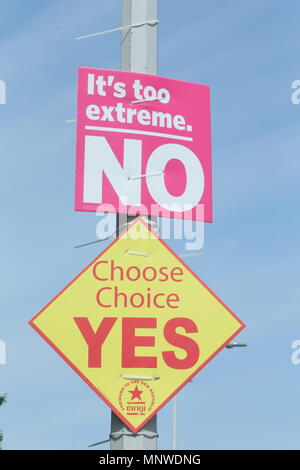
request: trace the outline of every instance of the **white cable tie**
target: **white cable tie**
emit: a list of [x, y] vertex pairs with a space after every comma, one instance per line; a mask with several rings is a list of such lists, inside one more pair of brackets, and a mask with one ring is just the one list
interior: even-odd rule
[[154, 26], [155, 25], [159, 23], [159, 21], [157, 20], [148, 20], [148, 21], [140, 23], [138, 23], [127, 25], [112, 29], [100, 32], [90, 34], [81, 36], [74, 38], [77, 40], [103, 35], [108, 33], [115, 32], [121, 30], [128, 29], [141, 26], [148, 25]]
[[115, 235], [116, 231], [110, 235], [104, 238], [99, 239], [89, 242], [88, 242], [74, 246], [74, 248], [80, 248], [86, 246], [87, 246], [101, 242], [109, 240], [109, 239]]
[[101, 441], [90, 445], [88, 446], [89, 448], [92, 447], [104, 444], [110, 442], [110, 439], [106, 439], [106, 440]]
[[181, 254], [178, 256], [183, 257], [189, 257], [200, 256], [204, 254], [201, 252], [200, 253], [188, 254]]
[[84, 243], [79, 245], [74, 246], [74, 248], [79, 248], [90, 245], [105, 241], [106, 241], [115, 235], [116, 235], [116, 233], [129, 225], [134, 222], [129, 222], [120, 226], [111, 234], [104, 238], [99, 239], [89, 242]]
[[160, 171], [160, 172], [151, 173], [139, 175], [133, 176], [128, 177], [128, 180], [135, 180], [140, 179], [146, 177], [150, 177], [162, 175], [164, 174], [164, 171]]
[[145, 99], [130, 101], [130, 104], [137, 104], [147, 102], [155, 101], [159, 101], [159, 98], [148, 98], [150, 99]]
[[155, 381], [160, 379], [160, 377], [150, 376], [132, 376], [120, 375], [120, 378], [125, 379], [130, 379], [134, 380], [138, 379], [145, 380], [155, 380]]
[[125, 251], [126, 255], [127, 254], [133, 255], [140, 256], [148, 257], [149, 255], [150, 254], [146, 253], [131, 251]]
[[159, 437], [159, 434], [157, 433], [145, 430], [143, 431], [144, 427], [142, 430], [137, 432], [138, 433], [133, 433], [128, 430], [128, 432], [120, 431], [122, 432], [114, 432], [110, 433], [110, 439], [112, 440], [116, 440], [120, 438], [120, 437], [127, 436], [132, 437], [133, 435], [136, 436], [143, 436], [149, 438], [147, 439], [151, 439]]
[[72, 119], [64, 121], [67, 123], [71, 123], [76, 122], [76, 119]]
[[145, 222], [149, 225], [154, 227], [158, 227], [158, 226], [157, 222], [153, 221], [149, 219], [145, 216], [142, 217]]

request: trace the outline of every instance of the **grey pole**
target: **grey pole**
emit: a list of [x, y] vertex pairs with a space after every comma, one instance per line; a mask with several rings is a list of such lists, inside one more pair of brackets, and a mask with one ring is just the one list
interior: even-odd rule
[[[122, 0], [122, 26], [144, 23], [150, 22], [151, 23], [122, 30], [121, 35], [121, 70], [157, 75], [157, 23], [154, 22], [158, 19], [157, 4], [157, 0]], [[133, 433], [112, 411], [111, 419], [110, 450], [157, 450], [157, 420], [156, 416], [149, 420], [143, 428], [137, 433]], [[120, 216], [117, 216], [117, 228], [123, 225]]]
[[[158, 0], [122, 0], [122, 26], [134, 24], [147, 23], [140, 26], [136, 26], [129, 29], [122, 30], [121, 35], [121, 45], [120, 43], [121, 55], [120, 66], [121, 70], [157, 75], [157, 52], [158, 48], [157, 43], [157, 23], [154, 21], [158, 19]], [[118, 214], [116, 220], [116, 224], [117, 228], [124, 225], [124, 223], [134, 220], [137, 217]], [[155, 222], [157, 218], [149, 217]]]
[[[144, 24], [146, 25], [131, 28], [127, 30], [122, 30], [121, 35], [121, 70], [133, 71], [134, 72], [145, 73], [157, 75], [157, 24]], [[149, 21], [157, 20], [158, 15], [157, 6], [157, 0], [122, 0], [122, 26], [133, 24], [137, 24]]]

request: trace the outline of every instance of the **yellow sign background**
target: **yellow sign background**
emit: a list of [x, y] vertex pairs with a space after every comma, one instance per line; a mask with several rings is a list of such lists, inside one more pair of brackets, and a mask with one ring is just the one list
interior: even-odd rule
[[[135, 433], [187, 382], [235, 336], [245, 325], [219, 300], [172, 250], [153, 233], [140, 218], [123, 233], [37, 315], [29, 322], [42, 336], [94, 390]], [[157, 329], [140, 328], [135, 331], [136, 336], [155, 336], [155, 347], [136, 346], [135, 356], [157, 356], [157, 368], [122, 368], [122, 317], [156, 318]], [[180, 299], [177, 308], [163, 308], [101, 307], [97, 301], [97, 292], [104, 286], [117, 287], [129, 296], [136, 292], [146, 293], [148, 287], [153, 292], [176, 293]], [[142, 269], [148, 266], [158, 269], [162, 266], [168, 267], [169, 271], [177, 266], [183, 269], [182, 282], [155, 280], [151, 282], [143, 280], [133, 281], [98, 281], [92, 273], [96, 262], [112, 260], [125, 270], [134, 265]], [[185, 359], [186, 353], [183, 349], [172, 346], [166, 339], [163, 332], [167, 320], [180, 317], [191, 319], [198, 326], [198, 333], [186, 333], [183, 328], [178, 328], [177, 333], [191, 338], [199, 345], [200, 355], [196, 363], [189, 369], [175, 369], [168, 366], [162, 356], [162, 351], [174, 351], [177, 359]], [[98, 329], [103, 317], [118, 317], [102, 346], [101, 368], [88, 368], [88, 346], [75, 322], [73, 317], [87, 317], [94, 331]], [[103, 297], [103, 302], [108, 303], [109, 293]], [[135, 408], [135, 403], [145, 403], [142, 407]], [[133, 410], [136, 414], [132, 414], [127, 411]]]

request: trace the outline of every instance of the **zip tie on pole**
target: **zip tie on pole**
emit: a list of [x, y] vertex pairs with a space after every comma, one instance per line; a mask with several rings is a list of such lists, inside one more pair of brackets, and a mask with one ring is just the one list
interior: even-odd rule
[[135, 379], [150, 380], [155, 380], [155, 381], [160, 379], [160, 377], [150, 376], [132, 376], [120, 375], [119, 377], [123, 379], [130, 379], [137, 380]]
[[89, 242], [75, 246], [74, 247], [74, 248], [78, 248], [94, 244], [105, 241], [109, 239], [116, 234], [118, 230], [121, 230], [132, 223], [133, 222], [129, 222], [119, 227], [110, 235], [104, 238]]
[[138, 256], [142, 256], [146, 257], [151, 256], [147, 253], [138, 252], [132, 251], [125, 251], [126, 254], [134, 255]]
[[181, 254], [178, 256], [183, 257], [189, 257], [200, 256], [204, 254], [201, 252], [200, 253], [188, 254]]
[[72, 119], [64, 121], [67, 123], [71, 123], [76, 122], [76, 119]]
[[110, 442], [110, 439], [106, 439], [106, 440], [101, 441], [90, 445], [88, 446], [89, 448], [92, 447], [104, 444]]
[[137, 104], [146, 102], [159, 101], [159, 98], [150, 98], [148, 99], [144, 99], [132, 101], [130, 101], [130, 104]]
[[[127, 223], [121, 226], [110, 235], [104, 238], [81, 244], [74, 246], [75, 249], [80, 248], [86, 246], [92, 245], [97, 243], [109, 240], [112, 237], [119, 231], [117, 230], [121, 230], [132, 223], [134, 222], [129, 222], [131, 223]], [[151, 225], [155, 227], [156, 228], [158, 228], [158, 225], [154, 222], [151, 221]], [[150, 256], [147, 254], [143, 254], [143, 256]], [[133, 253], [129, 252], [129, 254], [135, 254], [137, 253]]]
[[140, 23], [130, 24], [132, 25], [127, 25], [112, 29], [104, 31], [86, 35], [81, 36], [74, 38], [77, 40], [103, 35], [109, 33], [131, 28], [138, 27], [146, 25], [154, 26], [160, 22], [157, 20], [148, 20], [148, 21]]
[[128, 177], [128, 180], [135, 180], [140, 179], [145, 177], [149, 177], [163, 175], [164, 173], [164, 171], [160, 171], [160, 172], [145, 174], [134, 176], [132, 176]]

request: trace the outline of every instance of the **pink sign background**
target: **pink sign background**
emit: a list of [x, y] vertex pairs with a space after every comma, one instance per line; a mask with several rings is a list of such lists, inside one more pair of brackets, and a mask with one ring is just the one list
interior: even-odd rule
[[[79, 68], [78, 77], [77, 128], [76, 161], [75, 209], [81, 211], [114, 212], [147, 215], [157, 215], [174, 218], [182, 218], [212, 222], [212, 179], [211, 156], [210, 103], [209, 90], [208, 86], [151, 75], [120, 71], [86, 68]], [[123, 167], [124, 139], [138, 139], [142, 141], [142, 165], [141, 174], [145, 174], [149, 157], [157, 147], [167, 144], [177, 144], [182, 145], [191, 150], [198, 158], [202, 166], [204, 177], [204, 190], [201, 198], [191, 210], [184, 212], [170, 211], [157, 206], [157, 201], [153, 200], [147, 186], [146, 178], [141, 178], [141, 207], [129, 207], [120, 203], [118, 195], [105, 175], [99, 175], [99, 182], [102, 177], [102, 199], [101, 204], [84, 201], [85, 142], [86, 136], [102, 136], [106, 139], [119, 162]], [[104, 120], [91, 120], [87, 114], [87, 109], [91, 104], [100, 107], [115, 107], [121, 102], [125, 109], [141, 109], [165, 113], [170, 113], [172, 117], [179, 115], [184, 117], [185, 123], [184, 129], [160, 127], [151, 124], [143, 125], [135, 119], [133, 123], [121, 122], [115, 119], [111, 121], [111, 117]], [[186, 172], [182, 163], [174, 155], [174, 160], [170, 160], [166, 165], [163, 177], [168, 192], [174, 196], [179, 196], [184, 192], [186, 184]], [[170, 99], [168, 103], [163, 103], [158, 100], [138, 103], [130, 103], [137, 100], [134, 92], [133, 83], [138, 79], [144, 88], [153, 86], [156, 90], [165, 89], [169, 92]], [[101, 88], [102, 95], [99, 95], [95, 82], [91, 79], [91, 75], [103, 77], [106, 85]], [[114, 90], [113, 83], [122, 82], [127, 95], [121, 97], [120, 87]], [[86, 129], [86, 127], [102, 127], [102, 130]], [[167, 100], [166, 95], [162, 94], [162, 100]], [[123, 132], [127, 130], [131, 133]], [[109, 81], [112, 85], [108, 86]]]

